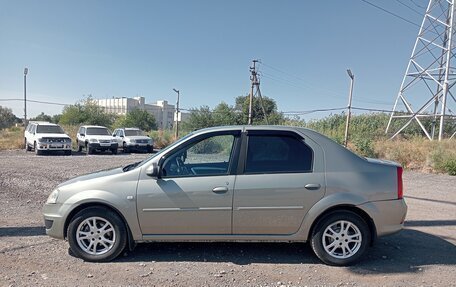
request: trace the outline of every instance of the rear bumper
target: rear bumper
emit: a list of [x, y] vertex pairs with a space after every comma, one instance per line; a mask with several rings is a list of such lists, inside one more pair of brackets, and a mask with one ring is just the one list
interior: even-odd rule
[[407, 206], [404, 199], [399, 199], [395, 200], [390, 200], [369, 202], [358, 206], [360, 208], [370, 215], [375, 225], [376, 229], [376, 233], [378, 237], [398, 232], [403, 229], [403, 226], [407, 212]]

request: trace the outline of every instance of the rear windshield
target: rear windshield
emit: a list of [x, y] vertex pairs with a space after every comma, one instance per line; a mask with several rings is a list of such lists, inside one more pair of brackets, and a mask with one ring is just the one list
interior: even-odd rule
[[87, 128], [86, 133], [88, 135], [111, 135], [107, 128]]
[[49, 125], [38, 125], [36, 131], [36, 133], [51, 133], [60, 134], [64, 134], [64, 133], [63, 129], [59, 126]]
[[139, 130], [125, 130], [125, 136], [143, 136], [145, 135], [143, 131]]

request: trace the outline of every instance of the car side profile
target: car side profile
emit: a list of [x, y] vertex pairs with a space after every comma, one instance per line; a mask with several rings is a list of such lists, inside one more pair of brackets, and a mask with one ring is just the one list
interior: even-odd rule
[[119, 128], [115, 129], [112, 135], [116, 140], [120, 149], [121, 148], [124, 153], [128, 153], [132, 151], [144, 151], [149, 153], [153, 153], [153, 140], [148, 136], [141, 130], [137, 128]]
[[118, 143], [112, 136], [110, 131], [106, 127], [102, 126], [81, 126], [78, 131], [76, 136], [77, 140], [78, 151], [81, 152], [84, 147], [86, 154], [91, 154], [97, 151], [105, 151], [109, 150], [113, 154], [117, 154], [118, 147]]
[[376, 238], [401, 231], [406, 214], [407, 207], [403, 198], [402, 169], [397, 163], [360, 157], [321, 134], [306, 128], [270, 126], [232, 126], [210, 128], [193, 132], [143, 161], [118, 168], [78, 177], [61, 184], [51, 193], [44, 207], [43, 212], [47, 234], [58, 239], [68, 239], [70, 247], [75, 255], [87, 261], [108, 261], [114, 259], [126, 248], [133, 249], [136, 243], [164, 241], [309, 242], [316, 256], [329, 265], [348, 265], [360, 259]]
[[34, 150], [38, 156], [44, 152], [58, 152], [63, 151], [65, 155], [71, 155], [72, 142], [70, 138], [59, 125], [53, 123], [41, 121], [30, 121], [27, 126], [24, 132], [24, 143], [26, 151], [30, 151]]

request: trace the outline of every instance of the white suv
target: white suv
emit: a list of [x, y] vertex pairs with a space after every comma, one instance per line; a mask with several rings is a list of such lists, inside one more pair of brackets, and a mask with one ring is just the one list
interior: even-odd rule
[[87, 154], [90, 154], [97, 150], [102, 151], [110, 150], [113, 154], [117, 154], [118, 144], [114, 137], [112, 137], [111, 133], [106, 127], [100, 126], [81, 126], [77, 134], [77, 140], [78, 150], [80, 153], [84, 147]]
[[25, 150], [28, 151], [34, 150], [37, 155], [41, 154], [45, 151], [64, 151], [65, 155], [71, 155], [71, 151], [72, 145], [71, 139], [64, 131], [59, 125], [47, 122], [30, 121], [24, 133]]
[[145, 151], [149, 153], [153, 153], [153, 140], [148, 136], [141, 130], [137, 128], [119, 128], [113, 131], [113, 136], [117, 141], [121, 149], [122, 147], [124, 154], [133, 151], [131, 150], [140, 151]]

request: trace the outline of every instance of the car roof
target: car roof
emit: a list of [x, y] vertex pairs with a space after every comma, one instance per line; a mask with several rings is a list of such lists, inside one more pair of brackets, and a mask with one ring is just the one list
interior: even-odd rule
[[29, 123], [31, 124], [44, 125], [58, 126], [58, 124], [48, 122], [44, 121], [30, 121]]
[[107, 127], [94, 125], [84, 125], [80, 127], [89, 128], [106, 128], [107, 130]]
[[122, 128], [120, 129], [129, 130], [141, 130], [138, 128]]

